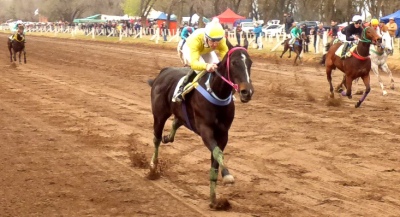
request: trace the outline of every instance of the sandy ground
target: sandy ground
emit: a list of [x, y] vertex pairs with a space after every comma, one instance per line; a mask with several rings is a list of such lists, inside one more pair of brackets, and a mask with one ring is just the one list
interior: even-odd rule
[[[376, 78], [371, 73], [372, 91], [360, 109], [353, 108], [360, 96], [350, 99], [339, 97], [334, 101], [328, 100], [329, 88], [323, 68], [309, 62], [302, 66], [292, 67], [292, 60], [272, 58], [253, 58], [252, 79], [256, 91], [251, 102], [247, 104], [236, 103], [236, 116], [230, 132], [230, 139], [225, 152], [226, 161], [236, 179], [235, 186], [217, 186], [218, 196], [228, 198], [232, 206], [231, 210], [218, 212], [209, 210], [209, 153], [198, 136], [183, 128], [179, 130], [174, 143], [162, 146], [159, 153], [163, 163], [163, 176], [157, 180], [147, 180], [147, 165], [152, 155], [152, 117], [150, 107], [150, 88], [145, 81], [154, 78], [162, 67], [180, 65], [175, 50], [152, 47], [39, 37], [30, 37], [27, 46], [27, 64], [10, 64], [5, 44], [7, 35], [0, 34], [4, 42], [0, 55], [0, 216], [379, 216], [400, 216], [400, 105], [398, 89], [388, 90], [389, 96], [382, 97]], [[333, 80], [338, 83], [343, 73], [335, 71]], [[396, 88], [399, 88], [399, 78], [395, 74]], [[388, 76], [383, 76], [384, 82], [388, 83]], [[166, 134], [170, 127], [170, 120], [166, 127]]]

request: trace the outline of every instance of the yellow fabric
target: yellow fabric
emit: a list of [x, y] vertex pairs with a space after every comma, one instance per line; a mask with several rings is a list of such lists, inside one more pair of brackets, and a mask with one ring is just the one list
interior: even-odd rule
[[[205, 33], [204, 29], [199, 29], [189, 36], [186, 41], [186, 45], [189, 47], [190, 51], [190, 64], [192, 69], [197, 71], [206, 70], [206, 67], [207, 63], [200, 62], [200, 57], [201, 55], [209, 53], [213, 51], [214, 50], [210, 48], [206, 42]], [[225, 56], [229, 49], [228, 48], [226, 44], [226, 40], [225, 37], [223, 37], [216, 48], [215, 50], [219, 53], [220, 60], [221, 59]]]
[[377, 19], [372, 19], [371, 21], [371, 25], [376, 26], [380, 23], [379, 22]]

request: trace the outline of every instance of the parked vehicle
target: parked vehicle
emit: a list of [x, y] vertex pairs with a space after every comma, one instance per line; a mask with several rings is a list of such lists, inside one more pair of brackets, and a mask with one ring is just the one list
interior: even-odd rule
[[277, 36], [275, 35], [283, 33], [284, 29], [284, 25], [276, 24], [271, 24], [273, 25], [264, 26], [262, 29], [262, 36], [267, 36], [271, 35], [272, 36]]

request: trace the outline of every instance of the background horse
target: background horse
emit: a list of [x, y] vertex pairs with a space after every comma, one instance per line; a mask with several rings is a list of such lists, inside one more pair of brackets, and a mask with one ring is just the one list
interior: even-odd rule
[[[216, 187], [219, 167], [221, 167], [221, 173], [224, 183], [233, 184], [235, 180], [229, 172], [224, 162], [223, 153], [228, 141], [228, 132], [234, 119], [235, 109], [235, 105], [232, 99], [232, 93], [233, 89], [237, 89], [240, 96], [240, 100], [245, 103], [250, 101], [254, 90], [250, 78], [250, 71], [252, 62], [247, 51], [248, 42], [245, 39], [245, 47], [233, 47], [227, 39], [227, 44], [229, 48], [229, 52], [218, 65], [217, 71], [213, 73], [208, 73], [200, 79], [195, 90], [185, 95], [185, 100], [180, 103], [172, 102], [172, 98], [177, 85], [181, 78], [191, 69], [187, 68], [164, 68], [154, 80], [148, 80], [151, 87], [151, 94], [152, 110], [154, 121], [154, 139], [153, 139], [155, 150], [150, 165], [150, 175], [157, 171], [158, 153], [160, 142], [166, 143], [173, 142], [177, 129], [183, 125], [194, 132], [201, 137], [206, 147], [210, 150], [211, 154], [210, 185], [210, 208], [217, 209], [222, 205], [216, 199]], [[167, 120], [171, 115], [175, 115], [172, 125], [172, 129], [169, 135], [162, 137], [164, 126]]]
[[23, 34], [24, 30], [23, 24], [18, 26], [18, 30], [13, 36], [13, 40], [8, 39], [7, 43], [10, 54], [10, 61], [13, 62], [13, 58], [15, 62], [16, 60], [16, 54], [19, 53], [19, 63], [21, 63], [21, 52], [23, 52], [24, 56], [24, 62], [26, 65], [26, 59], [25, 42], [25, 38]]
[[291, 51], [295, 52], [296, 54], [296, 56], [294, 60], [294, 65], [297, 65], [296, 62], [298, 58], [300, 62], [302, 65], [302, 60], [300, 56], [301, 52], [302, 52], [303, 40], [307, 40], [306, 36], [305, 34], [301, 34], [300, 39], [296, 39], [293, 45], [293, 47], [290, 47], [289, 44], [290, 38], [287, 39], [283, 42], [280, 44], [284, 45], [284, 49], [281, 55], [280, 56], [281, 59], [282, 57], [287, 50], [289, 50], [289, 57], [287, 58], [291, 58]]
[[382, 70], [388, 74], [391, 80], [390, 88], [394, 90], [394, 80], [391, 72], [386, 62], [387, 62], [388, 55], [392, 54], [393, 52], [392, 42], [392, 38], [388, 32], [385, 32], [382, 36], [382, 44], [379, 46], [374, 46], [370, 48], [371, 67], [372, 70], [378, 78], [379, 83], [382, 90], [382, 95], [387, 95], [387, 91], [385, 90], [384, 85], [381, 78], [379, 74], [379, 68], [380, 66]]
[[350, 57], [343, 59], [336, 55], [335, 53], [342, 44], [343, 43], [336, 43], [331, 46], [327, 46], [328, 49], [325, 62], [327, 79], [329, 83], [330, 87], [330, 93], [331, 98], [334, 98], [334, 89], [332, 83], [332, 75], [331, 77], [332, 70], [337, 68], [346, 74], [344, 75], [342, 83], [345, 83], [346, 89], [347, 87], [347, 92], [342, 91], [342, 96], [348, 96], [348, 98], [352, 98], [352, 94], [351, 89], [353, 80], [357, 78], [361, 77], [366, 87], [366, 91], [362, 97], [355, 106], [356, 108], [360, 106], [370, 92], [370, 78], [369, 73], [371, 69], [371, 59], [369, 58], [370, 44], [377, 44], [381, 37], [376, 33], [374, 29], [370, 27], [367, 27], [363, 30], [361, 38], [359, 42], [354, 51]]

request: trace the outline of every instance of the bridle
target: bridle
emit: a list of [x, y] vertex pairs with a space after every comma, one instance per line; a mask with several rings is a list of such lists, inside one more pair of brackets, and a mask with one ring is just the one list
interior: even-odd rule
[[220, 74], [217, 70], [215, 72], [218, 76], [228, 84], [231, 86], [237, 91], [239, 90], [238, 85], [233, 83], [230, 78], [230, 57], [234, 51], [239, 50], [243, 50], [248, 51], [245, 48], [241, 47], [234, 47], [228, 51], [227, 64], [226, 62], [227, 67], [227, 70], [228, 78], [226, 78]]

